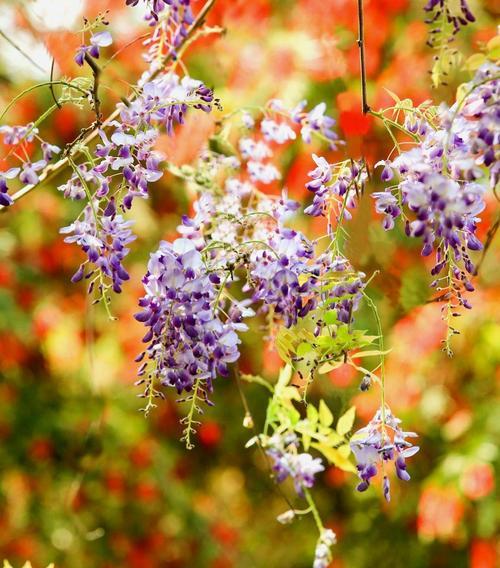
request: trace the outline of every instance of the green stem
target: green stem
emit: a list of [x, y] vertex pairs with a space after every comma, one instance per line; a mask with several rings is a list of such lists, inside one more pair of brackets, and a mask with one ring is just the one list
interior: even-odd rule
[[70, 83], [60, 80], [55, 81], [50, 81], [37, 84], [30, 87], [26, 89], [13, 98], [11, 102], [9, 103], [0, 116], [1, 121], [5, 115], [20, 98], [32, 91], [44, 86], [62, 85], [67, 86], [76, 90], [80, 91], [83, 95], [87, 96], [88, 93], [79, 87]]
[[372, 299], [363, 291], [363, 295], [365, 298], [367, 303], [373, 312], [377, 327], [377, 331], [379, 336], [378, 342], [379, 346], [379, 349], [381, 353], [380, 358], [380, 366], [381, 374], [380, 372], [381, 388], [381, 405], [382, 421], [385, 426], [385, 366], [384, 343], [381, 320], [376, 306]]
[[310, 492], [307, 488], [303, 488], [304, 495], [310, 508], [312, 514], [319, 532], [320, 536], [323, 534], [324, 528], [323, 524], [315, 503]]

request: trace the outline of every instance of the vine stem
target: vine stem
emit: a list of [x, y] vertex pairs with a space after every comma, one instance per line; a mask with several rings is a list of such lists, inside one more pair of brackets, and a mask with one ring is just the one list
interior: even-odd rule
[[311, 494], [307, 488], [303, 488], [304, 495], [309, 506], [319, 532], [320, 536], [323, 534], [324, 528], [323, 524], [315, 503], [311, 495]]
[[44, 74], [47, 71], [39, 65], [32, 57], [17, 44], [4, 32], [0, 29], [0, 35], [15, 49], [29, 61], [35, 67]]
[[[36, 184], [28, 184], [21, 188], [10, 197], [15, 202], [29, 193], [44, 182], [48, 181], [56, 175], [65, 167], [69, 164], [69, 157], [67, 154], [57, 162], [48, 166], [42, 171]], [[217, 0], [208, 0], [201, 9], [187, 33], [184, 37], [179, 49], [186, 43], [200, 26], [202, 26], [208, 13]], [[116, 108], [108, 118], [100, 124], [96, 122], [88, 128], [90, 132], [83, 140], [82, 145], [86, 146], [94, 140], [98, 136], [99, 128], [105, 128], [119, 116], [120, 109]], [[151, 75], [150, 80], [154, 79], [161, 74], [165, 65], [172, 59], [172, 53], [169, 53], [165, 58], [162, 66], [155, 70]], [[134, 93], [134, 95], [128, 99], [129, 103], [136, 99], [139, 93]], [[80, 138], [80, 134], [74, 141], [69, 144], [69, 150]], [[0, 206], [0, 212], [7, 208], [4, 206]]]
[[380, 367], [381, 405], [381, 410], [383, 426], [385, 427], [385, 416], [386, 412], [385, 403], [385, 366], [384, 343], [381, 320], [376, 305], [370, 296], [363, 292], [363, 295], [367, 303], [371, 309], [375, 318], [377, 327], [377, 332], [379, 335], [378, 342], [380, 353]]
[[366, 114], [370, 112], [370, 106], [368, 105], [367, 98], [366, 71], [365, 53], [364, 32], [364, 23], [363, 0], [357, 0], [358, 8], [358, 37], [357, 42], [359, 50], [360, 59], [361, 81], [362, 109], [363, 114]]

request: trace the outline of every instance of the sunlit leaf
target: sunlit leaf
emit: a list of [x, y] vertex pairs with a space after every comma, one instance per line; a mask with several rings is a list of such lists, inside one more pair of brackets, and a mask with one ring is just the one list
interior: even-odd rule
[[325, 400], [320, 400], [319, 407], [319, 418], [320, 424], [326, 427], [330, 426], [333, 422], [333, 415], [328, 407], [324, 401]]
[[340, 435], [344, 435], [350, 431], [352, 427], [354, 422], [356, 409], [355, 406], [350, 407], [339, 419], [337, 423], [337, 431]]

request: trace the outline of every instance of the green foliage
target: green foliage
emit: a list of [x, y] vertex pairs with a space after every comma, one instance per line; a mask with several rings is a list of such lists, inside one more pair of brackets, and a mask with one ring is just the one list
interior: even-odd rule
[[[291, 365], [286, 365], [280, 372], [279, 378], [268, 406], [264, 434], [261, 438], [262, 443], [265, 447], [268, 438], [270, 429], [281, 434], [296, 434], [304, 450], [309, 451], [312, 447], [319, 452], [332, 464], [345, 471], [356, 472], [354, 465], [348, 459], [351, 452], [347, 435], [353, 427], [356, 408], [352, 407], [338, 419], [336, 428], [333, 427], [334, 416], [327, 404], [322, 398], [317, 407], [311, 403], [305, 404], [297, 388], [291, 384], [293, 373]], [[258, 440], [254, 438], [247, 445], [253, 443]]]

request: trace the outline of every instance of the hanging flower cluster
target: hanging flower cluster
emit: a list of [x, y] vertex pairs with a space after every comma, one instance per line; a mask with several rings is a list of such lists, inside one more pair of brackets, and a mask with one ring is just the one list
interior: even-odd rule
[[[451, 3], [446, 0], [428, 0], [427, 4], [424, 6], [424, 10], [429, 13], [429, 17], [426, 23], [439, 25], [439, 22], [444, 22], [452, 26], [452, 35], [456, 35], [461, 28], [475, 21], [475, 17], [471, 11], [466, 0], [460, 0], [459, 8], [456, 10], [450, 8]], [[439, 27], [434, 27], [430, 35], [428, 43], [432, 47], [436, 42], [435, 37], [439, 35], [443, 30]]]
[[[177, 51], [188, 36], [189, 30], [194, 21], [190, 0], [144, 0], [147, 9], [145, 20], [155, 29], [150, 37], [145, 40], [144, 45], [148, 46], [148, 50], [144, 57], [150, 63], [152, 68], [156, 69], [168, 57], [177, 57]], [[139, 5], [139, 0], [126, 0], [126, 5], [135, 6]]]
[[416, 437], [414, 432], [404, 432], [400, 427], [401, 421], [393, 415], [389, 408], [385, 407], [378, 410], [368, 425], [358, 431], [353, 435], [350, 445], [357, 462], [358, 475], [361, 480], [357, 487], [358, 491], [362, 492], [367, 490], [370, 484], [370, 480], [377, 475], [379, 466], [382, 470], [384, 477], [383, 483], [384, 495], [387, 501], [390, 501], [390, 479], [384, 471], [385, 463], [393, 462], [399, 479], [406, 481], [410, 479], [405, 460], [418, 452], [419, 447], [412, 444], [405, 439]]
[[114, 200], [110, 200], [99, 219], [99, 225], [96, 224], [96, 218], [91, 205], [86, 206], [83, 213], [83, 220], [78, 220], [59, 231], [63, 234], [68, 234], [64, 241], [68, 243], [75, 243], [79, 245], [87, 256], [87, 260], [79, 268], [72, 278], [72, 282], [78, 282], [84, 277], [93, 279], [91, 281], [89, 293], [93, 292], [96, 282], [101, 296], [104, 292], [103, 276], [112, 281], [112, 288], [115, 293], [120, 293], [122, 289], [122, 284], [130, 278], [122, 263], [129, 250], [126, 246], [136, 238], [130, 229], [133, 222], [124, 220], [123, 215], [117, 215]]
[[337, 541], [336, 534], [330, 529], [323, 529], [318, 540], [315, 551], [315, 555], [313, 563], [313, 568], [327, 568], [331, 563], [332, 557], [330, 549]]
[[[74, 172], [71, 178], [58, 188], [68, 199], [87, 199], [90, 203], [85, 215], [94, 215], [92, 223], [84, 222], [84, 233], [100, 241], [99, 233], [106, 230], [110, 210], [112, 216], [117, 209], [124, 211], [131, 209], [134, 198], [148, 198], [148, 186], [162, 177], [163, 171], [160, 165], [163, 156], [153, 149], [163, 127], [168, 134], [173, 134], [175, 124], [182, 124], [189, 107], [209, 113], [215, 103], [212, 91], [199, 82], [188, 77], [181, 79], [175, 74], [168, 73], [143, 82], [140, 94], [130, 104], [119, 103], [119, 119], [111, 123], [111, 133], [100, 130], [101, 143], [97, 144], [93, 157], [88, 153], [88, 160], [77, 165], [72, 162]], [[92, 270], [101, 270], [101, 280], [106, 281], [110, 276], [106, 261], [100, 253], [106, 249], [98, 246], [92, 249], [98, 258], [88, 257], [93, 265]], [[79, 235], [83, 225], [78, 221], [61, 230], [66, 234], [74, 234], [74, 238], [66, 241], [79, 243], [87, 254], [87, 238], [83, 241]], [[113, 277], [112, 288], [115, 292], [121, 291], [121, 283]], [[129, 250], [123, 247], [120, 251], [120, 262]], [[89, 275], [84, 263], [79, 269]]]
[[[35, 185], [39, 180], [39, 173], [62, 151], [59, 147], [48, 143], [40, 138], [38, 129], [33, 122], [28, 124], [12, 126], [4, 125], [0, 127], [0, 134], [3, 135], [3, 143], [7, 146], [12, 146], [10, 153], [21, 162], [20, 167], [12, 167], [5, 171], [0, 171], [0, 205], [5, 206], [13, 205], [13, 200], [9, 192], [8, 183], [17, 179], [23, 184]], [[34, 162], [28, 155], [26, 148], [26, 144], [36, 141], [39, 142], [42, 157]]]
[[[293, 118], [281, 116], [279, 125], [266, 115], [257, 126], [254, 119], [244, 115], [243, 120], [247, 130], [254, 128], [264, 137], [264, 141], [247, 133], [238, 141], [239, 155], [227, 156], [213, 150], [206, 150], [201, 156], [196, 170], [178, 172], [197, 188], [199, 196], [193, 206], [194, 214], [192, 218], [184, 216], [178, 230], [183, 238], [176, 242], [190, 243], [202, 270], [215, 290], [206, 294], [216, 294], [219, 302], [229, 301], [230, 309], [224, 302], [226, 314], [253, 315], [253, 310], [265, 314], [270, 325], [281, 324], [288, 328], [294, 325], [324, 302], [340, 323], [351, 324], [362, 295], [364, 274], [353, 272], [347, 260], [329, 252], [317, 255], [316, 246], [299, 231], [286, 227], [287, 219], [299, 208], [299, 204], [288, 198], [286, 192], [279, 196], [264, 194], [257, 188], [256, 183], [267, 183], [264, 177], [255, 178], [253, 164], [259, 164], [262, 168], [277, 169], [272, 160], [274, 155], [272, 148], [266, 141], [282, 144], [294, 139]], [[166, 369], [173, 361], [171, 350], [180, 342], [170, 339], [166, 342], [149, 331], [144, 340], [150, 343], [148, 358], [165, 361]], [[151, 301], [150, 282], [153, 277], [170, 281], [181, 268], [174, 262], [159, 262], [153, 260], [158, 274], [150, 269], [144, 280], [146, 294], [140, 305], [149, 305]], [[168, 327], [167, 333], [157, 321], [166, 322], [175, 311], [170, 301], [156, 301], [152, 321], [160, 336], [175, 332]], [[193, 374], [186, 373], [188, 362], [184, 361], [183, 379], [179, 379], [177, 370], [169, 383], [160, 376], [162, 385], [172, 384], [180, 390], [193, 384]], [[227, 364], [231, 359], [225, 359], [222, 365], [210, 365], [210, 385], [216, 374], [227, 374]], [[240, 290], [246, 295], [243, 303], [236, 302], [230, 291], [237, 283]], [[149, 316], [142, 312], [137, 317], [151, 329]], [[197, 332], [192, 339], [202, 343], [204, 335]], [[238, 342], [236, 334], [240, 329], [232, 326], [234, 345]], [[163, 372], [163, 365], [156, 364], [155, 376]], [[159, 251], [151, 259], [168, 258]], [[316, 323], [318, 335], [324, 322], [318, 319]], [[189, 316], [194, 323], [199, 316], [195, 312]], [[230, 316], [226, 325], [233, 323]]]
[[325, 216], [330, 220], [333, 214], [339, 224], [342, 220], [352, 219], [349, 209], [355, 208], [357, 198], [363, 193], [368, 176], [364, 162], [342, 162], [338, 164], [329, 164], [324, 157], [319, 157], [313, 154], [313, 158], [317, 167], [308, 174], [311, 179], [306, 185], [307, 189], [315, 194], [311, 205], [304, 210], [306, 214], [314, 216]]
[[486, 64], [478, 70], [473, 81], [464, 87], [465, 95], [451, 107], [441, 106], [434, 124], [420, 118], [407, 117], [406, 126], [410, 132], [420, 134], [421, 143], [391, 160], [378, 163], [383, 166], [382, 179], [389, 183], [395, 175], [399, 178], [397, 184], [373, 195], [377, 212], [384, 214], [384, 229], [392, 229], [396, 218], [404, 214], [406, 221], [406, 233], [412, 237], [421, 238], [423, 242], [422, 255], [427, 256], [435, 251], [436, 261], [431, 273], [437, 277], [446, 267], [450, 273], [432, 283], [439, 290], [446, 289], [443, 280], [451, 280], [446, 285], [453, 288], [452, 294], [457, 305], [471, 307], [460, 289], [474, 290], [469, 278], [476, 271], [468, 252], [482, 249], [482, 244], [476, 235], [478, 216], [485, 207], [484, 196], [489, 174], [490, 184], [493, 189], [499, 180], [499, 116], [500, 86], [497, 64]]
[[296, 491], [299, 496], [304, 497], [304, 488], [311, 488], [314, 484], [316, 474], [324, 470], [321, 458], [313, 458], [308, 452], [298, 453], [298, 442], [294, 434], [288, 435], [281, 435], [276, 433], [266, 441], [266, 454], [272, 458], [273, 462], [272, 468], [276, 475], [276, 479], [280, 484], [289, 477], [292, 479]]
[[[237, 333], [248, 329], [242, 322], [242, 312], [235, 305], [230, 309], [228, 318], [221, 319], [220, 277], [215, 272], [207, 274], [201, 254], [189, 239], [177, 239], [172, 245], [163, 241], [158, 251], [151, 256], [147, 273], [143, 280], [146, 294], [139, 303], [143, 310], [136, 315], [136, 319], [144, 323], [149, 330], [143, 339], [149, 346], [138, 358], [142, 359], [145, 355], [153, 362], [155, 378], [163, 385], [174, 386], [179, 394], [183, 391], [190, 392], [196, 383], [201, 384], [206, 397], [212, 390], [212, 381], [219, 375], [228, 376], [228, 364], [238, 360], [239, 354], [237, 346], [240, 342]], [[148, 366], [148, 360], [140, 367], [139, 376], [144, 375]]]

